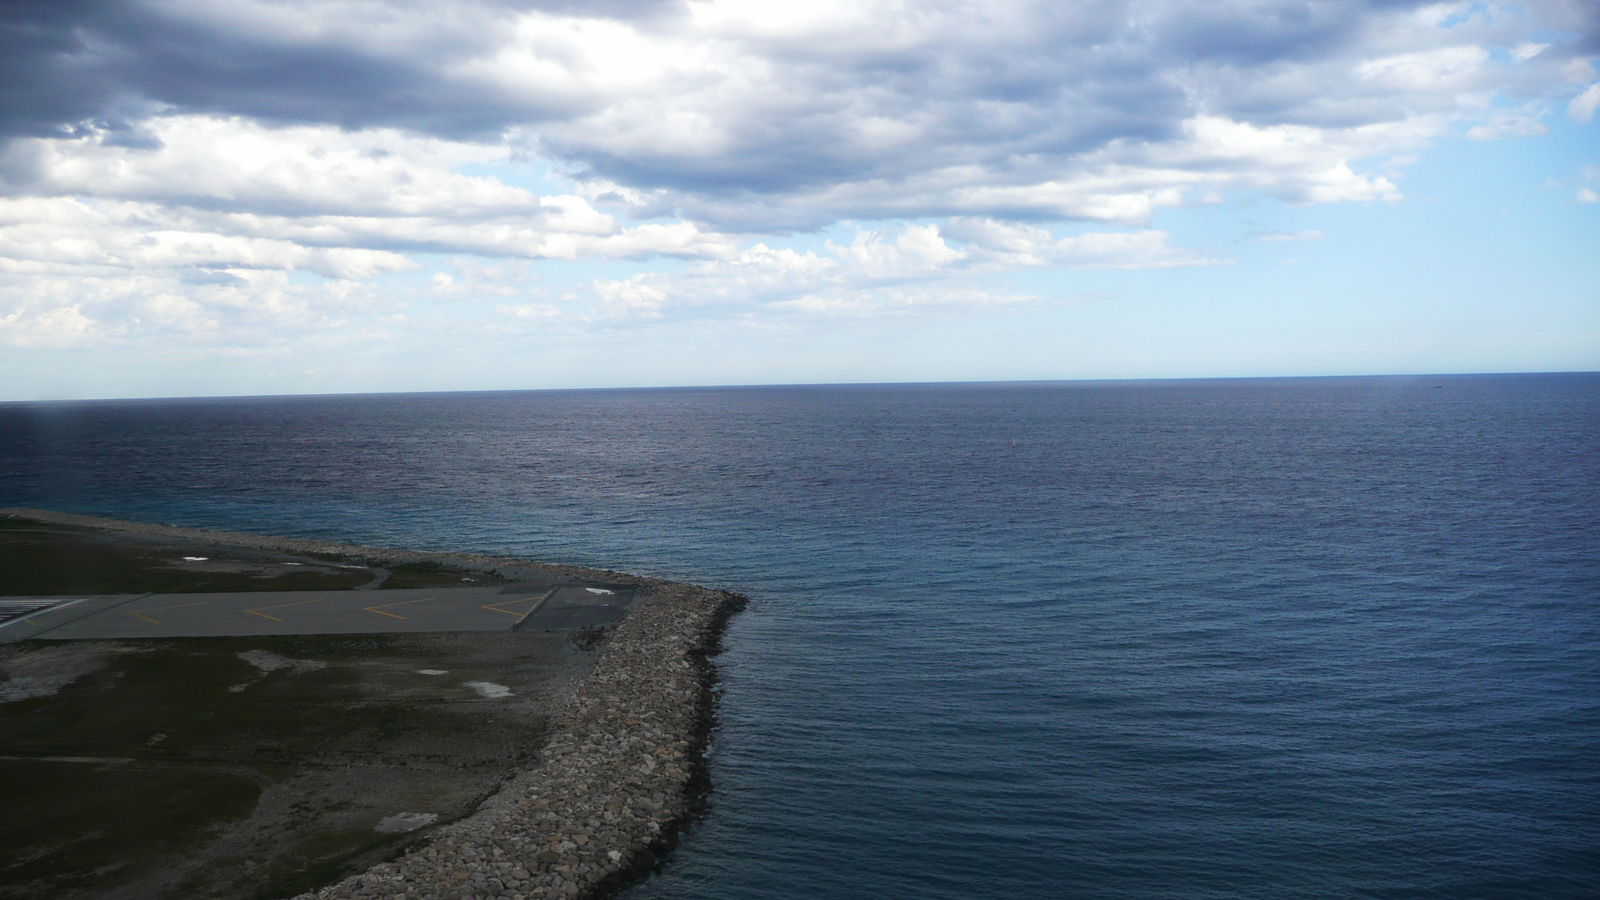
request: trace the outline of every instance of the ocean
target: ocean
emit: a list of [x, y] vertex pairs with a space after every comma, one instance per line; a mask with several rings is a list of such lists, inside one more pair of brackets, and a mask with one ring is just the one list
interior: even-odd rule
[[753, 599], [725, 639], [710, 811], [658, 875], [628, 891], [628, 900], [806, 898], [1591, 898], [1600, 896], [1600, 374], [1069, 383], [721, 388], [0, 404], [0, 503], [142, 520], [416, 548], [476, 550], [633, 571], [739, 590]]

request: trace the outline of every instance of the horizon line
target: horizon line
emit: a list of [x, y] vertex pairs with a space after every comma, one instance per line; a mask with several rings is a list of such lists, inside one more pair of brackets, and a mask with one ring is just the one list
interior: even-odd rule
[[396, 397], [540, 393], [580, 393], [666, 391], [790, 389], [822, 388], [1035, 386], [1066, 385], [1166, 384], [1195, 382], [1297, 381], [1379, 379], [1480, 378], [1527, 376], [1600, 375], [1600, 370], [1526, 370], [1493, 372], [1416, 372], [1273, 375], [1197, 376], [919, 381], [761, 382], [742, 383], [474, 389], [345, 391], [235, 394], [136, 395], [45, 399], [0, 399], [0, 406], [37, 405], [62, 405], [88, 403], [229, 400], [263, 400], [305, 398]]

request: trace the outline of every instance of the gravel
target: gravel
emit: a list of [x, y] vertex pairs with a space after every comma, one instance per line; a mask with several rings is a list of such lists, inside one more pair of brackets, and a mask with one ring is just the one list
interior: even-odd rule
[[404, 856], [314, 892], [302, 894], [295, 900], [343, 900], [352, 898], [417, 898], [423, 900], [594, 898], [607, 895], [654, 866], [701, 807], [707, 783], [703, 753], [712, 723], [711, 690], [715, 674], [706, 656], [715, 649], [727, 619], [746, 603], [739, 595], [663, 582], [649, 582], [651, 599], [635, 608], [612, 633], [591, 673], [556, 719], [536, 767], [517, 773], [473, 815], [443, 827]]

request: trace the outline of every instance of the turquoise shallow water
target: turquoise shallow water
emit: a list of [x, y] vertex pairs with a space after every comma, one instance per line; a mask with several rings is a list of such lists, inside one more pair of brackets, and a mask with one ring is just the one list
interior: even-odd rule
[[1072, 384], [710, 389], [0, 405], [0, 503], [395, 545], [488, 550], [648, 572], [742, 590], [756, 600], [728, 634], [712, 812], [660, 875], [630, 892], [642, 898], [883, 897], [1595, 897], [1600, 885], [1600, 375]]

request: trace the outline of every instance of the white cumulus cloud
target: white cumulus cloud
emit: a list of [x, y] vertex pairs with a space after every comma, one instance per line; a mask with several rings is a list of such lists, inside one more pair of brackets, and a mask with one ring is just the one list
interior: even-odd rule
[[1568, 115], [1575, 121], [1586, 123], [1592, 120], [1597, 108], [1600, 108], [1600, 83], [1590, 84], [1586, 89], [1571, 100], [1567, 109]]
[[1151, 230], [1131, 232], [1092, 232], [1058, 238], [1041, 227], [983, 218], [958, 218], [944, 223], [860, 230], [847, 245], [826, 241], [823, 253], [756, 244], [734, 258], [697, 263], [678, 273], [644, 272], [622, 279], [598, 279], [592, 286], [599, 316], [617, 323], [688, 317], [767, 314], [872, 315], [926, 310], [949, 314], [1050, 301], [1044, 297], [996, 288], [981, 276], [1032, 267], [1136, 269], [1217, 263], [1213, 259], [1169, 246], [1167, 233]]

